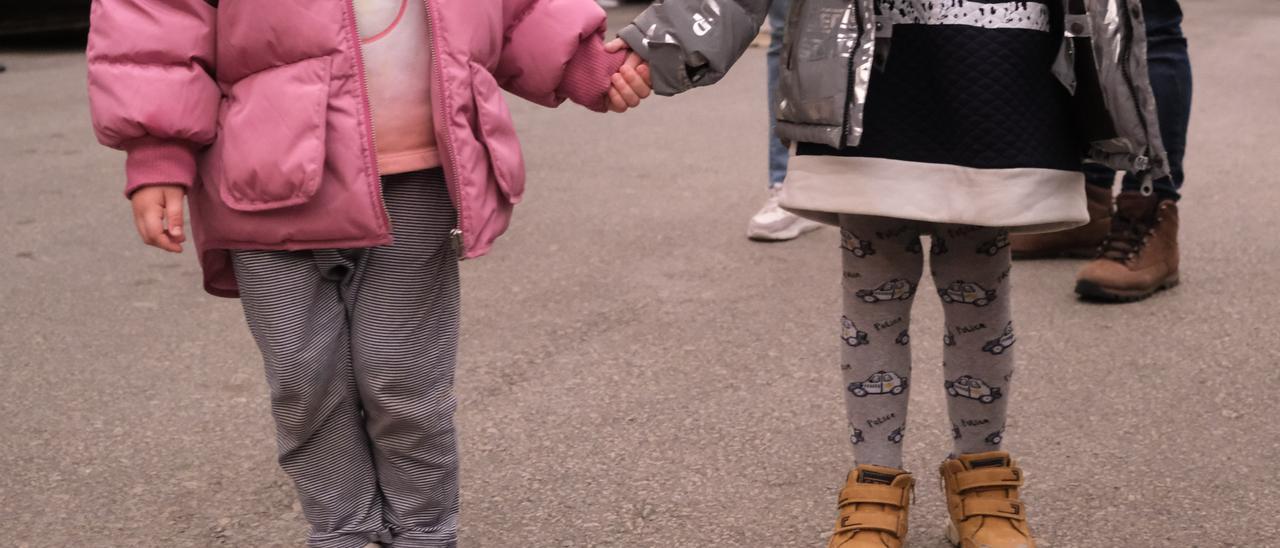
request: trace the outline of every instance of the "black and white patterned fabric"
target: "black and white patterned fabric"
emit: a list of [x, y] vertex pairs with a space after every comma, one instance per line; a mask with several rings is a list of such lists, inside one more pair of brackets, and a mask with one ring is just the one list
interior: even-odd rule
[[1072, 171], [1081, 169], [1082, 145], [1072, 120], [1071, 96], [1050, 71], [1061, 43], [1061, 3], [960, 0], [879, 0], [876, 20], [893, 24], [886, 61], [871, 80], [865, 113], [863, 141], [857, 147], [836, 148], [808, 143], [798, 143], [797, 154], [878, 158], [981, 169], [1035, 168]]
[[1049, 31], [1051, 27], [1052, 14], [1047, 4], [1030, 1], [949, 0], [880, 0], [877, 5], [877, 22], [891, 25], [916, 24], [943, 25], [965, 25], [991, 29], [1000, 28]]
[[279, 463], [294, 482], [311, 529], [307, 545], [326, 548], [360, 548], [375, 541], [400, 548], [455, 547], [458, 509], [457, 459], [453, 385], [459, 322], [460, 295], [457, 262], [450, 238], [456, 215], [440, 169], [383, 177], [384, 199], [393, 224], [394, 245], [365, 249], [298, 251], [234, 251], [233, 261], [249, 326], [264, 357], [278, 439]]

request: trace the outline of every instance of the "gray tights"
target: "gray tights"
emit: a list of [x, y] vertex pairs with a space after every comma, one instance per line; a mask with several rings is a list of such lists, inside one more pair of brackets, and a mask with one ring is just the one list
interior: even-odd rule
[[956, 454], [984, 452], [999, 449], [1002, 440], [1013, 365], [1012, 348], [1014, 341], [1010, 312], [1010, 256], [1006, 229], [929, 223], [870, 216], [844, 215], [840, 216], [843, 263], [844, 315], [841, 321], [842, 364], [847, 412], [856, 462], [902, 468], [902, 444], [911, 379], [910, 312], [924, 264], [921, 234], [932, 234], [931, 259], [932, 274], [945, 310], [944, 366], [946, 391]]

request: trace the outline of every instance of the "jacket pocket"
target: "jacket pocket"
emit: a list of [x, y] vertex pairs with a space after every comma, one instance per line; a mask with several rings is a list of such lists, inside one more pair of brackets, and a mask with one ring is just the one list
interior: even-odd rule
[[314, 196], [324, 175], [326, 122], [332, 61], [328, 56], [313, 58], [257, 72], [231, 85], [221, 115], [219, 136], [212, 152], [218, 157], [219, 168], [212, 174], [222, 200], [230, 208], [241, 211], [259, 211], [283, 208], [305, 203]]
[[[853, 75], [850, 64], [856, 53], [859, 38], [855, 35], [845, 36], [841, 28], [843, 17], [833, 16], [831, 3], [798, 0], [792, 4], [788, 17], [785, 41], [787, 57], [779, 73], [777, 116], [780, 121], [809, 126], [837, 127], [844, 124], [851, 79]], [[854, 25], [847, 32], [856, 33], [860, 30]]]
[[498, 185], [511, 204], [516, 204], [521, 200], [525, 187], [525, 165], [522, 152], [509, 110], [506, 104], [501, 90], [492, 74], [479, 65], [471, 64], [473, 94], [476, 106], [478, 138], [487, 151], [492, 171]]

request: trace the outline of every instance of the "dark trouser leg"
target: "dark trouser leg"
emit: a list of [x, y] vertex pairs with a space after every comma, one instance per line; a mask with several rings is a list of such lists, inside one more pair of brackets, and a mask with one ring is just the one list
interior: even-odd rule
[[781, 185], [785, 178], [789, 157], [788, 146], [780, 140], [775, 133], [776, 123], [776, 107], [780, 57], [783, 46], [786, 18], [790, 2], [789, 0], [773, 0], [768, 14], [771, 27], [771, 39], [767, 54], [769, 118], [769, 184], [771, 189]]
[[[1171, 177], [1154, 182], [1156, 191], [1163, 198], [1177, 199], [1184, 180], [1183, 167], [1192, 102], [1193, 81], [1187, 42], [1181, 28], [1183, 15], [1177, 0], [1144, 0], [1148, 40], [1148, 52], [1149, 72], [1156, 98], [1162, 139], [1169, 158]], [[1141, 183], [1134, 181], [1126, 181], [1126, 188], [1135, 188]]]
[[[1179, 199], [1181, 187], [1184, 181], [1183, 161], [1185, 154], [1192, 99], [1192, 75], [1187, 43], [1181, 28], [1183, 15], [1177, 0], [1143, 0], [1147, 34], [1149, 75], [1156, 100], [1161, 137], [1167, 153], [1171, 172], [1170, 177], [1154, 181], [1155, 190], [1162, 199]], [[1114, 178], [1104, 167], [1092, 166], [1085, 171], [1090, 184], [1109, 184]], [[1122, 188], [1126, 191], [1138, 191], [1141, 187], [1141, 180], [1126, 174]]]

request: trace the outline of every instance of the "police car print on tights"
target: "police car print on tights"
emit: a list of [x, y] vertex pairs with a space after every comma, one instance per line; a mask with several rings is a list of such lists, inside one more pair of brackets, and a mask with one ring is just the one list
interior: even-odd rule
[[989, 290], [974, 282], [961, 281], [954, 282], [947, 287], [938, 289], [939, 295], [944, 303], [970, 304], [979, 307], [985, 307], [997, 298], [997, 291]]
[[894, 342], [899, 345], [906, 346], [910, 344], [910, 337], [909, 330], [903, 330], [897, 337]]
[[1016, 342], [1016, 338], [1013, 331], [1012, 322], [1009, 322], [1004, 329], [1002, 335], [985, 343], [982, 350], [993, 355], [1000, 355], [1013, 346]]
[[1003, 231], [992, 240], [984, 242], [976, 249], [976, 253], [994, 257], [1004, 248], [1009, 247], [1010, 243], [1009, 236], [1007, 231]]
[[903, 440], [906, 427], [905, 425], [894, 430], [888, 435], [887, 439], [892, 443], [896, 444], [900, 444]]
[[899, 278], [894, 278], [872, 289], [863, 289], [856, 292], [856, 296], [866, 302], [872, 304], [880, 302], [896, 300], [909, 300], [914, 296], [917, 286], [908, 280]]
[[953, 381], [950, 380], [943, 382], [949, 396], [956, 397], [962, 397], [976, 400], [985, 404], [992, 403], [1002, 396], [1001, 389], [990, 385], [981, 379], [967, 375], [963, 375]]
[[869, 337], [868, 333], [861, 331], [847, 316], [843, 316], [841, 321], [842, 325], [842, 333], [841, 338], [849, 347], [858, 347], [864, 345], [869, 344]]
[[846, 389], [856, 397], [865, 397], [869, 395], [898, 395], [904, 393], [908, 385], [908, 379], [892, 372], [880, 371], [872, 374], [864, 381], [851, 382]]
[[864, 258], [868, 256], [875, 255], [875, 250], [871, 242], [862, 239], [850, 231], [841, 229], [841, 247], [855, 256], [859, 258]]
[[997, 431], [992, 433], [985, 438], [985, 442], [989, 444], [989, 445], [998, 446], [1002, 443], [1003, 439], [1004, 428]]
[[864, 435], [862, 430], [851, 425], [850, 441], [852, 445], [857, 445], [865, 441]]

